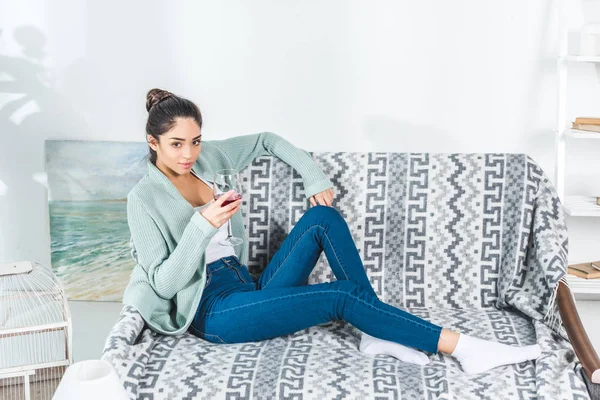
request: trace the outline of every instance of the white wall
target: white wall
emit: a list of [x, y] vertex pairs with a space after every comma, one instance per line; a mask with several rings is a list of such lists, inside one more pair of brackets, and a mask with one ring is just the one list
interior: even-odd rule
[[[18, 1], [0, 0], [0, 182], [0, 260], [31, 259], [50, 264], [50, 244], [44, 174], [43, 144], [45, 139], [72, 139], [126, 141], [144, 141], [145, 92], [152, 87], [162, 87], [196, 101], [205, 116], [204, 137], [208, 140], [268, 130], [281, 134], [297, 146], [314, 151], [524, 152], [534, 157], [552, 177], [554, 169], [554, 132], [556, 116], [556, 44], [555, 1], [539, 0], [497, 2], [474, 0], [435, 1], [381, 0], [284, 1], [280, 0], [178, 1]], [[98, 357], [102, 341], [118, 313], [119, 305], [73, 304], [75, 324], [75, 356], [79, 359]], [[579, 143], [569, 161], [568, 193], [600, 194], [598, 172], [600, 141]], [[592, 65], [583, 65], [572, 69], [570, 119], [577, 115], [599, 115], [600, 85]], [[572, 262], [600, 257], [597, 244], [600, 237], [599, 220], [569, 219]], [[572, 1], [571, 25], [583, 22], [579, 1]]]

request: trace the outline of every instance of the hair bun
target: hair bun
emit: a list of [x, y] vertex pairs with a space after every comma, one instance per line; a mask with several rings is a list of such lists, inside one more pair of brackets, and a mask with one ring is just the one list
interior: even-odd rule
[[174, 96], [171, 92], [161, 89], [155, 88], [147, 92], [146, 107], [147, 111], [149, 112], [151, 108], [157, 104], [161, 101], [167, 98]]

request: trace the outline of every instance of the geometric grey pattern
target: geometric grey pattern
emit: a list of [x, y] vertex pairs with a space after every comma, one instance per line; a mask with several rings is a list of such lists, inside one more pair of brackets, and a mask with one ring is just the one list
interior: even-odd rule
[[[476, 376], [466, 376], [454, 358], [443, 354], [430, 355], [432, 362], [424, 367], [404, 363], [386, 355], [371, 357], [357, 351], [361, 332], [345, 321], [333, 321], [267, 341], [233, 344], [214, 344], [187, 333], [177, 337], [158, 335], [147, 328], [136, 309], [126, 306], [107, 340], [102, 357], [113, 364], [132, 399], [214, 398], [257, 399], [482, 399], [589, 399], [581, 368], [561, 324], [550, 324], [545, 317], [557, 315], [552, 299], [553, 289], [566, 272], [568, 240], [561, 204], [550, 181], [536, 163], [525, 154], [461, 154], [322, 152], [310, 154], [336, 187], [333, 205], [347, 221], [369, 279], [381, 300], [442, 326], [479, 337], [513, 345], [541, 344], [544, 355], [537, 361], [501, 367]], [[241, 172], [244, 195], [242, 214], [249, 239], [248, 266], [252, 275], [259, 275], [310, 204], [304, 195], [302, 176], [276, 157], [262, 156]], [[316, 283], [336, 280], [323, 253], [307, 283]]]
[[579, 363], [569, 343], [558, 335], [553, 335], [547, 326], [512, 309], [478, 308], [463, 310], [447, 308], [412, 308], [407, 311], [441, 325], [453, 327], [469, 334], [507, 344], [520, 345], [539, 343], [543, 349], [543, 355], [536, 363], [532, 361], [497, 368], [475, 376], [465, 375], [454, 358], [443, 354], [430, 355], [431, 363], [423, 367], [401, 362], [387, 355], [368, 356], [358, 351], [360, 331], [344, 321], [333, 321], [306, 329], [293, 334], [259, 342], [231, 344], [214, 344], [187, 333], [177, 337], [160, 335], [146, 329], [139, 313], [130, 306], [125, 306], [106, 343], [102, 358], [112, 363], [118, 371], [131, 399], [218, 399], [222, 398], [265, 399], [297, 398], [302, 399], [423, 399], [428, 398], [461, 399], [524, 399], [536, 398], [559, 399], [589, 399]]

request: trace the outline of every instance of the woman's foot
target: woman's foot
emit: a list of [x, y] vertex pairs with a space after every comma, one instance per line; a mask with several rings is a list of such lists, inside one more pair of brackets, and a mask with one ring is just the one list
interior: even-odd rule
[[405, 362], [420, 365], [426, 365], [430, 361], [427, 355], [420, 351], [410, 347], [404, 346], [395, 342], [389, 341], [371, 336], [363, 332], [362, 335], [359, 350], [364, 353], [369, 355], [386, 354]]
[[492, 341], [485, 340], [475, 337], [463, 334], [459, 334], [458, 340], [454, 349], [450, 354], [459, 361], [463, 370], [469, 374], [477, 374], [499, 366], [518, 363], [533, 359], [537, 359], [541, 354], [541, 348], [538, 344], [526, 346], [511, 346]]

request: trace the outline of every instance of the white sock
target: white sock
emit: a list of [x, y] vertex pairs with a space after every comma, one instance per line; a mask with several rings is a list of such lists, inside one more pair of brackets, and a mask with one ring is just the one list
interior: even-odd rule
[[499, 366], [504, 365], [518, 363], [533, 359], [537, 359], [541, 354], [541, 348], [538, 344], [520, 347], [507, 345], [492, 341], [486, 340], [460, 333], [457, 345], [451, 355], [455, 357], [460, 363], [464, 371], [468, 374], [473, 374], [480, 373]]
[[430, 361], [427, 355], [416, 349], [402, 345], [398, 343], [371, 336], [363, 332], [362, 335], [359, 350], [366, 354], [373, 355], [382, 354], [389, 355], [405, 362], [421, 365], [426, 365]]

